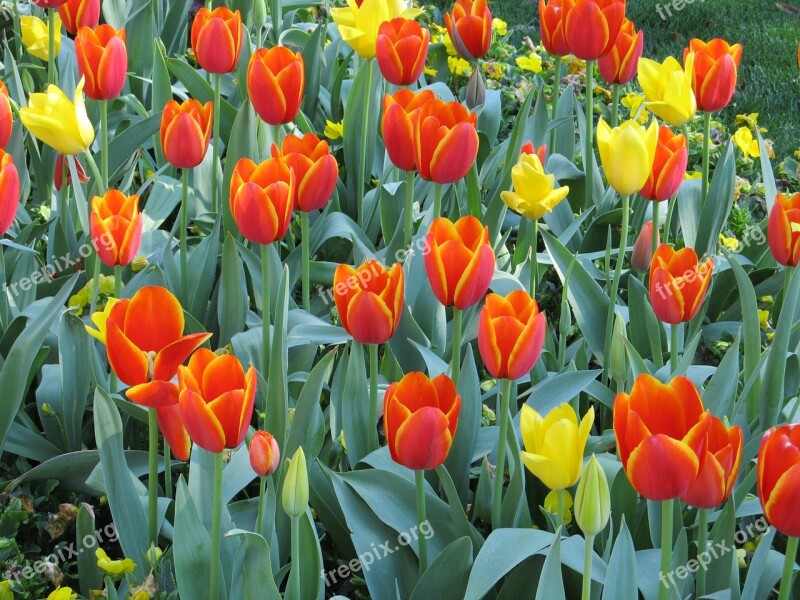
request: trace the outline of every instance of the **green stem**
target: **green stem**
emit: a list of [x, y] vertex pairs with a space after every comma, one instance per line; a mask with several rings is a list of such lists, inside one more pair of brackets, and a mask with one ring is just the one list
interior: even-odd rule
[[211, 552], [209, 582], [209, 586], [210, 598], [218, 598], [220, 557], [221, 551], [221, 528], [222, 506], [223, 478], [223, 452], [215, 453], [214, 460], [214, 483], [212, 512], [211, 535]]
[[212, 174], [211, 209], [215, 215], [218, 211], [218, 165], [220, 154], [220, 124], [221, 102], [221, 76], [218, 74], [214, 74], [214, 93], [213, 116], [213, 151]]
[[148, 498], [148, 513], [149, 541], [151, 546], [157, 546], [158, 539], [157, 522], [158, 475], [158, 438], [159, 430], [158, 426], [157, 413], [155, 408], [148, 408], [148, 430], [149, 446], [148, 450], [149, 460], [148, 489], [149, 493]]
[[657, 249], [658, 242], [659, 216], [659, 204], [654, 202], [653, 205], [652, 231], [651, 252], [650, 259], [654, 256]]
[[530, 276], [529, 293], [531, 297], [535, 299], [535, 295], [538, 281], [538, 261], [537, 257], [538, 245], [538, 219], [533, 219], [532, 224], [533, 224], [532, 235], [530, 244], [531, 260]]
[[509, 408], [511, 389], [511, 380], [506, 379], [502, 380], [499, 407], [499, 434], [497, 456], [497, 461], [493, 493], [492, 512], [492, 528], [496, 529], [501, 526], [502, 504], [502, 492], [504, 480], [506, 447], [507, 443], [507, 434], [509, 419]]
[[[425, 496], [425, 483], [424, 470], [416, 470], [415, 473], [417, 510], [417, 516], [419, 528], [421, 531], [427, 519], [426, 515]], [[419, 575], [422, 576], [426, 569], [428, 564], [427, 555], [427, 540], [424, 535], [418, 538], [419, 546]]]
[[169, 445], [165, 443], [164, 446], [164, 475], [165, 481], [164, 485], [165, 497], [172, 499], [172, 478], [171, 467], [172, 469], [171, 450]]
[[269, 368], [271, 354], [270, 333], [270, 284], [269, 261], [269, 245], [264, 243], [261, 247], [261, 267], [262, 289], [261, 293], [262, 299], [262, 376], [266, 381]]
[[188, 304], [189, 297], [188, 290], [188, 258], [187, 241], [188, 219], [188, 191], [189, 185], [188, 181], [189, 175], [189, 169], [183, 169], [182, 174], [182, 188], [181, 207], [180, 230], [180, 258], [181, 276], [180, 280], [181, 290], [181, 299], [184, 306]]
[[[697, 547], [698, 559], [706, 555], [708, 544], [708, 516], [709, 510], [701, 507], [698, 511], [698, 530]], [[700, 598], [705, 595], [706, 579], [706, 568], [700, 568], [697, 573], [696, 586], [697, 597]]]
[[662, 243], [667, 244], [671, 234], [671, 225], [673, 218], [675, 208], [677, 201], [677, 193], [671, 197], [668, 202], [669, 202], [667, 214], [666, 219], [664, 226], [664, 234], [662, 238]]
[[434, 197], [433, 216], [433, 220], [441, 216], [442, 208], [442, 186], [438, 183], [434, 183]]
[[291, 586], [295, 593], [293, 597], [301, 598], [300, 577], [300, 539], [299, 535], [300, 531], [299, 527], [300, 523], [299, 517], [291, 517]]
[[594, 72], [594, 61], [586, 61], [586, 85], [585, 118], [586, 136], [584, 153], [585, 189], [585, 206], [588, 207], [593, 204], [593, 151], [594, 127], [593, 102]]
[[672, 324], [670, 328], [671, 337], [670, 350], [670, 370], [674, 377], [677, 370], [680, 356], [680, 351], [679, 347], [680, 341], [680, 330], [681, 324]]
[[703, 114], [703, 121], [704, 133], [702, 151], [702, 171], [701, 194], [701, 202], [704, 207], [708, 192], [709, 180], [709, 166], [710, 144], [711, 116], [710, 111]]
[[55, 48], [56, 22], [55, 18], [57, 13], [55, 8], [48, 9], [48, 83], [54, 85], [57, 83], [57, 77], [56, 64], [57, 58]]
[[101, 176], [104, 188], [108, 190], [109, 180], [109, 160], [108, 151], [109, 142], [108, 119], [108, 102], [104, 100], [100, 102], [101, 134]]
[[[674, 499], [662, 501], [661, 545], [660, 575], [664, 577], [671, 571], [672, 557], [672, 540], [673, 518], [673, 509]], [[669, 596], [669, 589], [666, 583], [666, 579], [660, 579], [659, 594], [658, 596], [659, 600], [668, 600]]]
[[[551, 55], [555, 64], [555, 78], [553, 83], [551, 117], [551, 125], [557, 118], [557, 114], [558, 102], [560, 94], [560, 87], [562, 71], [562, 63], [561, 56], [555, 55]], [[554, 151], [557, 133], [556, 128], [552, 128], [550, 134], [550, 146], [548, 150], [548, 154], [552, 154]]]
[[368, 346], [370, 369], [370, 400], [368, 412], [368, 453], [378, 449], [379, 444], [378, 440], [377, 427], [378, 395], [378, 372], [379, 368], [378, 355], [378, 344], [369, 344]]
[[266, 487], [267, 477], [260, 477], [259, 492], [258, 509], [256, 525], [256, 532], [263, 537], [264, 536], [263, 527], [264, 514], [266, 509]]
[[93, 258], [94, 265], [93, 276], [93, 284], [90, 305], [90, 314], [94, 313], [96, 309], [99, 292], [101, 269], [101, 261], [96, 251], [95, 252]]
[[595, 536], [591, 535], [587, 535], [585, 540], [584, 555], [584, 567], [582, 585], [582, 591], [581, 600], [589, 600], [591, 591], [591, 574], [593, 541]]
[[[120, 265], [115, 265], [114, 268], [115, 297], [117, 300], [121, 299], [122, 294], [121, 267]], [[118, 381], [115, 373], [112, 368], [110, 378], [110, 393], [113, 394], [117, 392]]]
[[413, 233], [413, 226], [414, 222], [413, 217], [414, 189], [414, 184], [415, 176], [414, 171], [408, 171], [406, 174], [406, 187], [405, 210], [404, 237], [404, 244], [407, 249], [410, 246]]
[[617, 127], [619, 119], [619, 111], [620, 91], [621, 85], [615, 82], [612, 86], [612, 116], [611, 114], [612, 127]]
[[556, 491], [557, 505], [556, 526], [556, 530], [557, 530], [565, 525], [564, 515], [565, 499], [565, 491], [562, 489]]
[[462, 310], [454, 306], [453, 309], [453, 333], [451, 357], [451, 378], [457, 387], [460, 373], [460, 366], [462, 338]]
[[620, 243], [611, 290], [609, 296], [609, 303], [606, 326], [603, 360], [603, 379], [607, 382], [608, 375], [610, 351], [617, 295], [627, 248], [627, 237], [629, 225], [630, 201], [630, 195], [622, 195], [622, 223]]
[[367, 172], [368, 168], [371, 172], [371, 161], [368, 161], [367, 152], [367, 147], [370, 133], [369, 124], [371, 93], [371, 84], [373, 67], [371, 59], [367, 59], [365, 63], [367, 74], [364, 90], [361, 138], [360, 169], [357, 184], [358, 222], [362, 227], [366, 226], [364, 207], [364, 200], [365, 180], [372, 174]]
[[793, 574], [799, 538], [790, 536], [787, 540], [787, 544], [782, 574], [778, 600], [788, 600], [790, 597]]
[[310, 313], [310, 250], [309, 227], [309, 216], [307, 212], [300, 210], [301, 236], [302, 270], [302, 305], [304, 310]]

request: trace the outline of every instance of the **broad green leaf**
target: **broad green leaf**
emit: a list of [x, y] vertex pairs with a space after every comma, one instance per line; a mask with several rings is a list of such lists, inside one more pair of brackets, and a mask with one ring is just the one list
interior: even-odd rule
[[473, 553], [472, 544], [469, 537], [463, 537], [456, 540], [449, 545], [432, 561], [419, 581], [412, 594], [410, 600], [426, 600], [436, 598], [454, 598], [461, 597], [465, 591], [470, 569], [473, 563]]
[[217, 306], [217, 315], [220, 327], [219, 346], [227, 345], [233, 335], [244, 330], [248, 304], [247, 290], [244, 271], [234, 239], [229, 232], [225, 237], [222, 250], [221, 276], [219, 280], [219, 298]]
[[619, 532], [616, 537], [609, 561], [602, 598], [604, 600], [638, 600], [636, 563], [634, 547], [627, 525], [623, 516]]
[[274, 579], [271, 567], [270, 549], [265, 539], [258, 534], [238, 529], [228, 531], [227, 536], [242, 536], [246, 540], [239, 551], [244, 553], [241, 584], [242, 590], [242, 600], [281, 600], [281, 596]]
[[536, 590], [535, 600], [565, 600], [565, 593], [561, 567], [561, 529], [559, 528], [554, 536], [542, 569]]

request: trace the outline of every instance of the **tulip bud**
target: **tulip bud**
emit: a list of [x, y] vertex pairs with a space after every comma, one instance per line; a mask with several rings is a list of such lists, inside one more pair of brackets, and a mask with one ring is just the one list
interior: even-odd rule
[[611, 348], [609, 357], [610, 373], [612, 379], [617, 382], [623, 382], [627, 377], [628, 369], [627, 356], [624, 341], [626, 337], [626, 331], [625, 324], [620, 313], [616, 312], [612, 336]]
[[578, 486], [575, 498], [575, 518], [582, 532], [587, 536], [594, 536], [601, 532], [607, 524], [610, 516], [610, 493], [605, 472], [593, 454], [584, 470]]
[[479, 70], [476, 67], [473, 71], [467, 86], [465, 101], [467, 106], [471, 109], [473, 109], [485, 103], [485, 84]]
[[304, 514], [308, 505], [309, 495], [309, 487], [306, 461], [302, 447], [298, 447], [297, 451], [289, 462], [286, 476], [284, 482], [282, 493], [282, 506], [287, 515], [292, 518], [298, 518]]
[[255, 434], [250, 443], [249, 450], [249, 455], [251, 467], [259, 476], [264, 477], [268, 476], [276, 471], [280, 460], [280, 451], [277, 442], [274, 437], [265, 431], [259, 430]]
[[[634, 270], [641, 273], [649, 270], [652, 257], [652, 246], [653, 226], [652, 221], [647, 221], [637, 237], [632, 254], [631, 260], [631, 264]], [[656, 245], [660, 245], [660, 237], [658, 231], [656, 233], [657, 240]], [[654, 205], [654, 211], [658, 207]]]

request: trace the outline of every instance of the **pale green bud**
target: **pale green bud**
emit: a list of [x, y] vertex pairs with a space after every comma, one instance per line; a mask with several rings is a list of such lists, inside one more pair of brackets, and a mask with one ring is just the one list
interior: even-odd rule
[[577, 488], [575, 499], [575, 519], [582, 532], [587, 536], [595, 536], [603, 530], [608, 522], [610, 515], [610, 493], [607, 479], [604, 471], [594, 455], [592, 455], [584, 470]]
[[309, 497], [309, 485], [306, 461], [302, 447], [299, 447], [294, 456], [290, 459], [286, 476], [284, 482], [282, 493], [282, 502], [283, 508], [287, 515], [293, 518], [298, 518], [304, 514], [308, 505]]

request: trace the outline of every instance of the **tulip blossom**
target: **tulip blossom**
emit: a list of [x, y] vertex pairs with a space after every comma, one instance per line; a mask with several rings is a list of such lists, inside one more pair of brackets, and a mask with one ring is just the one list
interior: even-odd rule
[[673, 325], [691, 320], [698, 312], [710, 283], [715, 261], [711, 258], [700, 264], [697, 255], [692, 248], [686, 247], [676, 252], [670, 245], [662, 244], [657, 249], [650, 266], [650, 294], [652, 307], [657, 318], [662, 321]]
[[272, 148], [272, 158], [281, 158], [294, 172], [294, 188], [293, 195], [295, 207], [304, 212], [309, 212], [322, 209], [329, 200], [333, 194], [338, 176], [338, 165], [334, 156], [330, 153], [327, 141], [321, 140], [313, 133], [307, 133], [302, 138], [293, 134], [284, 137], [280, 151], [275, 144]]
[[642, 31], [636, 32], [634, 25], [630, 20], [624, 19], [620, 32], [610, 53], [598, 60], [598, 67], [601, 75], [607, 83], [625, 84], [630, 82], [637, 73], [638, 63], [643, 51], [644, 35]]
[[621, 29], [625, 15], [625, 0], [564, 0], [564, 34], [571, 53], [582, 60], [594, 61], [610, 53]]
[[259, 429], [254, 435], [250, 442], [249, 449], [249, 456], [251, 467], [259, 476], [266, 477], [275, 472], [280, 465], [280, 451], [277, 442], [273, 436], [265, 431]]
[[242, 235], [251, 242], [266, 245], [284, 237], [289, 226], [294, 205], [293, 191], [295, 187], [295, 175], [289, 165], [277, 158], [267, 159], [258, 165], [248, 158], [242, 158], [236, 165], [232, 175], [230, 187], [230, 207], [232, 215]]
[[0, 149], [5, 148], [9, 143], [13, 130], [13, 114], [7, 86], [0, 80]]
[[556, 187], [554, 174], [546, 174], [538, 155], [523, 153], [511, 171], [511, 175], [514, 191], [501, 191], [501, 198], [511, 209], [533, 220], [538, 219], [554, 209], [557, 204], [566, 197], [569, 192], [569, 186]]
[[82, 78], [75, 89], [74, 102], [70, 100], [61, 89], [54, 85], [49, 85], [45, 93], [35, 93], [30, 96], [28, 106], [20, 109], [20, 118], [24, 126], [36, 137], [62, 154], [75, 155], [85, 151], [93, 142], [95, 134], [94, 127], [87, 114], [83, 93], [84, 82]]
[[[19, 17], [22, 42], [28, 53], [44, 61], [49, 61], [49, 27], [48, 23], [37, 17], [27, 15], [23, 15]], [[56, 57], [59, 53], [61, 44], [61, 17], [56, 13], [54, 20], [56, 32], [54, 42], [54, 50]]]
[[11, 155], [0, 149], [0, 235], [3, 235], [9, 228], [13, 222], [16, 215], [20, 200], [20, 181], [18, 171]]
[[[650, 267], [653, 254], [653, 246], [652, 242], [653, 232], [653, 221], [648, 221], [643, 225], [642, 229], [636, 239], [631, 257], [631, 265], [634, 270], [641, 273], [647, 272]], [[660, 243], [660, 238], [658, 230], [656, 230], [656, 248]]]
[[160, 132], [161, 143], [167, 161], [177, 168], [187, 169], [194, 168], [202, 162], [208, 149], [213, 123], [213, 106], [211, 102], [201, 105], [196, 99], [189, 99], [180, 104], [174, 100], [168, 101], [163, 111]]
[[[55, 163], [53, 181], [55, 187], [57, 191], [61, 190], [65, 177], [67, 185], [72, 184], [72, 175], [68, 163], [68, 157], [60, 153], [56, 159]], [[87, 183], [89, 179], [81, 163], [76, 158], [75, 163], [75, 168], [79, 183]]]
[[692, 82], [693, 72], [691, 60], [687, 60], [685, 72], [678, 60], [670, 56], [661, 63], [645, 58], [640, 59], [638, 65], [638, 81], [646, 97], [645, 107], [672, 126], [678, 127], [691, 120], [697, 109], [695, 94], [692, 89]]
[[486, 0], [456, 0], [451, 13], [445, 13], [444, 17], [446, 28], [456, 50], [460, 55], [469, 61], [484, 57], [489, 51], [492, 38], [492, 16]]
[[365, 344], [378, 344], [385, 343], [394, 335], [402, 315], [404, 296], [404, 273], [401, 265], [397, 263], [388, 270], [376, 260], [368, 260], [356, 269], [344, 264], [338, 266], [334, 274], [333, 287], [335, 302], [342, 326], [356, 341]]
[[209, 73], [218, 74], [225, 74], [234, 70], [240, 55], [242, 43], [242, 23], [241, 14], [238, 10], [234, 12], [223, 5], [212, 10], [202, 6], [197, 12], [192, 23], [191, 32], [191, 47], [200, 66]]
[[304, 60], [300, 52], [294, 53], [285, 47], [277, 46], [269, 49], [260, 48], [253, 53], [248, 64], [247, 77], [247, 86], [249, 98], [256, 112], [262, 120], [271, 125], [279, 125], [291, 122], [299, 111], [303, 98], [305, 82]]
[[477, 157], [479, 141], [476, 127], [477, 115], [458, 102], [446, 102], [436, 99], [424, 103], [413, 117], [415, 162], [420, 175], [424, 179], [440, 184], [454, 183], [466, 175]]
[[675, 134], [666, 126], [662, 125], [659, 129], [658, 139], [653, 166], [646, 182], [640, 191], [641, 196], [649, 200], [660, 201], [667, 200], [677, 193], [685, 177], [688, 160], [687, 142], [685, 136], [681, 134]]
[[126, 35], [124, 29], [116, 30], [109, 25], [104, 24], [94, 29], [87, 27], [81, 27], [75, 40], [75, 50], [79, 74], [86, 79], [86, 95], [95, 100], [108, 100], [117, 97], [124, 87], [127, 76], [127, 52], [125, 44]]
[[727, 427], [720, 419], [712, 416], [707, 436], [706, 455], [701, 465], [696, 479], [687, 492], [681, 495], [681, 500], [691, 506], [702, 508], [714, 508], [727, 500], [734, 486], [740, 467], [743, 443], [743, 435], [740, 426]]
[[77, 35], [79, 28], [85, 26], [93, 29], [97, 27], [99, 23], [100, 11], [100, 0], [68, 0], [58, 7], [58, 12], [63, 22], [65, 28], [71, 35]]
[[783, 194], [778, 194], [775, 199], [775, 203], [770, 211], [768, 223], [768, 240], [771, 252], [776, 262], [785, 266], [796, 266], [800, 261], [800, 192], [789, 197]]
[[696, 97], [698, 108], [703, 111], [712, 112], [725, 108], [729, 103], [735, 90], [737, 77], [737, 72], [741, 59], [743, 49], [741, 44], [730, 45], [724, 40], [717, 38], [705, 43], [698, 39], [690, 40], [689, 47], [684, 50], [684, 64], [692, 63], [692, 88]]
[[31, 0], [32, 3], [42, 8], [49, 9], [57, 8], [64, 4], [68, 0]]
[[707, 451], [707, 433], [711, 425], [711, 415], [704, 411], [700, 396], [692, 381], [679, 375], [666, 385], [646, 373], [637, 377], [630, 394], [620, 392], [614, 401], [613, 426], [619, 457], [629, 481], [640, 495], [650, 500], [659, 501], [678, 498], [689, 490], [696, 479]]
[[538, 157], [541, 164], [544, 165], [546, 161], [547, 153], [547, 145], [543, 144], [536, 149], [533, 142], [529, 141], [523, 144], [521, 148], [520, 155], [527, 154], [534, 154]]
[[142, 219], [138, 209], [139, 195], [127, 196], [117, 190], [108, 190], [103, 197], [94, 196], [91, 203], [91, 217], [90, 222], [92, 238], [100, 260], [108, 266], [125, 266], [133, 260], [140, 245], [142, 229]]
[[544, 313], [539, 312], [537, 303], [530, 295], [521, 290], [515, 290], [505, 297], [493, 293], [488, 295], [479, 317], [478, 334], [478, 346], [485, 366], [493, 377], [514, 380], [519, 378], [532, 369], [539, 357], [543, 346], [546, 326]]
[[414, 152], [414, 118], [420, 107], [436, 97], [431, 90], [422, 90], [415, 93], [405, 87], [392, 94], [388, 94], [384, 97], [383, 104], [382, 132], [387, 152], [392, 163], [399, 169], [410, 172], [416, 168]]
[[539, 0], [538, 7], [541, 39], [543, 47], [548, 53], [559, 56], [565, 56], [572, 53], [565, 37], [565, 0]]
[[386, 391], [384, 398], [384, 429], [391, 456], [394, 461], [412, 470], [434, 469], [445, 462], [455, 436], [461, 405], [461, 399], [451, 378], [444, 373], [430, 380], [424, 373], [413, 371], [407, 374], [398, 382], [392, 383]]
[[422, 73], [427, 57], [430, 38], [430, 32], [422, 27], [415, 21], [403, 18], [397, 18], [380, 24], [376, 45], [376, 53], [378, 65], [384, 78], [391, 84], [399, 86], [409, 85], [418, 80]]
[[639, 191], [646, 183], [653, 167], [659, 135], [658, 126], [654, 120], [647, 129], [633, 120], [629, 120], [612, 129], [602, 118], [597, 127], [597, 143], [602, 164], [609, 184], [621, 195], [628, 195]]
[[330, 13], [336, 25], [343, 40], [347, 43], [364, 59], [375, 58], [377, 41], [381, 24], [399, 17], [411, 20], [421, 14], [422, 10], [414, 7], [406, 0], [347, 0], [347, 6], [331, 8]]
[[800, 492], [800, 424], [794, 423], [771, 428], [763, 435], [757, 457], [757, 486], [759, 499], [766, 518], [771, 525], [785, 536], [800, 537], [800, 512], [797, 511], [796, 500]]
[[487, 291], [494, 273], [495, 257], [490, 241], [488, 227], [482, 225], [478, 219], [472, 216], [464, 216], [455, 223], [445, 218], [437, 218], [431, 223], [426, 239], [428, 252], [424, 254], [424, 264], [435, 296], [444, 306], [453, 306], [462, 310], [474, 305], [482, 299]]

